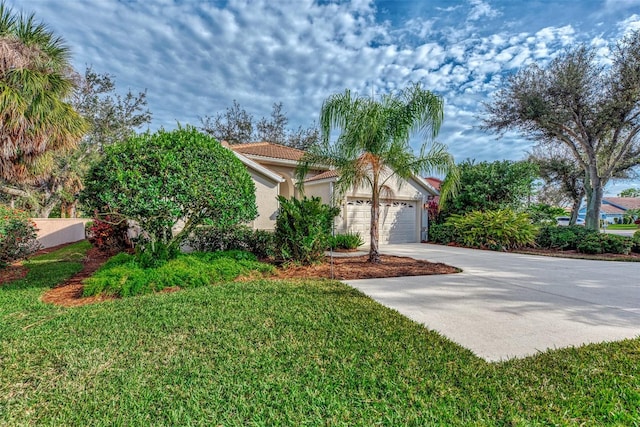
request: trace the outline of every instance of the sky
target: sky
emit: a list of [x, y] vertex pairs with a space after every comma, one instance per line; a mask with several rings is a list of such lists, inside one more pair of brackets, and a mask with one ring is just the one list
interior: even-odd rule
[[[97, 72], [114, 76], [119, 93], [147, 91], [148, 105], [153, 117], [150, 129], [174, 129], [178, 123], [200, 126], [200, 118], [222, 112], [236, 101], [257, 119], [268, 117], [274, 103], [282, 102], [291, 128], [308, 127], [317, 121], [323, 99], [348, 89], [359, 94], [377, 96], [404, 88], [415, 81], [444, 98], [444, 122], [437, 140], [447, 145], [457, 161], [521, 160], [531, 148], [533, 143], [514, 133], [499, 137], [480, 129], [484, 105], [504, 83], [506, 77], [531, 63], [546, 64], [560, 52], [582, 43], [595, 47], [599, 58], [606, 64], [611, 45], [629, 31], [640, 28], [640, 0], [363, 0], [341, 1], [319, 0], [4, 0], [16, 10], [34, 14], [67, 42], [75, 69], [82, 72], [89, 65]], [[624, 188], [640, 187], [640, 180], [612, 183], [605, 191], [612, 196]], [[416, 149], [421, 141], [414, 140]]]

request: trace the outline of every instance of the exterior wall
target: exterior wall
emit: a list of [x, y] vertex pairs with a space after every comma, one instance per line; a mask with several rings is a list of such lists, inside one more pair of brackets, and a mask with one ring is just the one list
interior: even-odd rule
[[280, 184], [272, 181], [253, 171], [249, 170], [256, 187], [256, 202], [258, 210], [258, 217], [250, 224], [254, 229], [271, 230], [275, 229], [275, 221], [279, 205], [277, 199]]
[[85, 239], [85, 224], [92, 220], [90, 219], [44, 218], [32, 218], [38, 228], [37, 237], [37, 241], [41, 244], [43, 248], [47, 248], [67, 243], [77, 242]]

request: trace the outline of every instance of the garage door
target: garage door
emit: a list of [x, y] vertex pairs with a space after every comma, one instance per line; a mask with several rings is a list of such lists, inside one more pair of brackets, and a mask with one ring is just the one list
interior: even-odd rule
[[[417, 241], [417, 228], [416, 221], [418, 204], [414, 201], [406, 201], [396, 200], [382, 203], [380, 205], [379, 239], [380, 243], [412, 243]], [[347, 230], [353, 232], [359, 232], [365, 242], [369, 242], [371, 210], [371, 201], [368, 199], [348, 199], [346, 208], [347, 220]]]

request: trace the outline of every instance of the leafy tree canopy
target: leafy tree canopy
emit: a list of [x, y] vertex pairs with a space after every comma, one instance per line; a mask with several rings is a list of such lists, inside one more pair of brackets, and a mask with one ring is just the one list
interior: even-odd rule
[[624, 190], [623, 190], [619, 193], [619, 197], [632, 197], [632, 198], [636, 197], [640, 197], [640, 188], [629, 188]]
[[599, 213], [604, 187], [609, 180], [617, 174], [640, 164], [640, 31], [634, 31], [613, 47], [609, 66], [604, 66], [599, 61], [594, 47], [584, 45], [576, 47], [559, 56], [544, 67], [534, 64], [523, 69], [509, 79], [504, 87], [496, 93], [492, 102], [486, 105], [487, 116], [484, 122], [484, 128], [501, 134], [507, 131], [515, 131], [541, 144], [564, 145], [571, 154], [573, 161], [586, 172], [584, 185], [587, 199], [586, 225], [596, 230], [599, 226]]
[[255, 187], [245, 167], [232, 152], [212, 138], [201, 133], [192, 126], [172, 131], [161, 131], [133, 136], [122, 142], [105, 147], [105, 155], [89, 172], [80, 200], [101, 213], [136, 221], [147, 236], [148, 244], [142, 248], [155, 253], [161, 248], [169, 248], [169, 253], [176, 251], [181, 243], [195, 227], [206, 222], [211, 225], [225, 227], [253, 220], [257, 214], [255, 199]]
[[262, 117], [256, 124], [252, 115], [242, 108], [235, 99], [232, 107], [227, 108], [224, 113], [217, 113], [214, 117], [206, 116], [201, 119], [202, 125], [201, 129], [208, 134], [220, 141], [225, 141], [231, 144], [236, 144], [260, 141], [264, 141], [298, 148], [303, 150], [319, 140], [319, 131], [315, 125], [308, 128], [300, 127], [296, 130], [287, 128], [288, 118], [282, 110], [283, 103], [273, 103], [270, 118]]
[[538, 175], [538, 168], [533, 163], [526, 161], [512, 161], [476, 162], [472, 160], [467, 160], [458, 165], [459, 175], [459, 186], [456, 195], [442, 208], [441, 213], [442, 219], [455, 213], [460, 215], [473, 211], [483, 211], [507, 209], [516, 210], [521, 210], [522, 206], [533, 193], [533, 184]]

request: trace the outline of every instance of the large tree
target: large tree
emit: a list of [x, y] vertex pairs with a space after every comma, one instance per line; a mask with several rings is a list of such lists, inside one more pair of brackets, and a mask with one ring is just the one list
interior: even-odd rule
[[[443, 119], [443, 100], [417, 83], [396, 94], [387, 94], [378, 99], [354, 95], [348, 89], [343, 93], [333, 95], [324, 101], [320, 115], [321, 141], [311, 147], [301, 160], [296, 171], [298, 182], [302, 184], [308, 171], [317, 165], [324, 165], [336, 170], [338, 174], [335, 191], [339, 195], [343, 195], [352, 187], [368, 187], [372, 195], [369, 262], [380, 263], [378, 242], [379, 232], [380, 200], [390, 189], [388, 184], [393, 177], [408, 179], [418, 174], [432, 172], [444, 174], [456, 172], [454, 161], [444, 145], [433, 141], [437, 135]], [[415, 154], [410, 145], [411, 138], [417, 134], [424, 138], [419, 154]], [[331, 139], [332, 130], [340, 131], [336, 140]], [[443, 188], [442, 197], [446, 197], [451, 186]], [[456, 179], [450, 179], [449, 184], [456, 184]]]
[[0, 6], [0, 178], [13, 182], [25, 181], [34, 175], [38, 160], [43, 165], [43, 156], [56, 150], [74, 147], [86, 131], [86, 123], [66, 100], [74, 88], [73, 74], [69, 59], [69, 50], [62, 39], [49, 30], [45, 24], [36, 21], [34, 15], [15, 14], [3, 1]]
[[60, 207], [62, 216], [75, 216], [76, 211], [77, 193], [83, 188], [82, 179], [92, 163], [97, 161], [105, 147], [129, 137], [151, 120], [151, 113], [147, 110], [146, 92], [140, 92], [136, 94], [129, 91], [123, 96], [116, 92], [114, 76], [97, 73], [90, 67], [85, 70], [84, 76], [75, 75], [76, 85], [70, 101], [75, 110], [79, 112], [89, 125], [89, 130], [83, 137], [78, 146], [72, 149], [58, 151], [52, 155], [53, 167], [29, 182], [18, 184], [0, 181], [0, 193], [11, 199], [18, 197], [18, 202], [21, 207], [28, 210], [36, 217], [48, 217], [54, 208]]
[[570, 224], [575, 224], [582, 201], [585, 195], [584, 181], [585, 177], [585, 171], [574, 159], [566, 146], [562, 145], [547, 145], [537, 145], [529, 155], [528, 160], [538, 166], [540, 178], [545, 182], [536, 196], [538, 201], [556, 206], [570, 205], [572, 209]]
[[[458, 165], [459, 177], [458, 191], [440, 212], [443, 219], [452, 214], [463, 214], [473, 211], [483, 211], [507, 209], [518, 210], [527, 204], [532, 195], [533, 183], [536, 179], [538, 170], [535, 164], [525, 161], [512, 161], [476, 162], [472, 160], [466, 160]], [[448, 184], [446, 178], [444, 184]]]
[[611, 66], [605, 66], [599, 61], [594, 48], [583, 45], [570, 50], [560, 55], [545, 67], [535, 64], [528, 66], [509, 78], [505, 87], [497, 92], [492, 102], [485, 105], [488, 115], [484, 122], [484, 128], [503, 133], [508, 130], [514, 130], [537, 142], [547, 144], [564, 144], [570, 151], [574, 160], [585, 172], [584, 184], [587, 203], [586, 225], [591, 228], [599, 229], [600, 209], [604, 187], [617, 171], [624, 171], [640, 163], [640, 60], [640, 32], [636, 31], [621, 40], [612, 50]]
[[228, 107], [224, 113], [218, 113], [214, 116], [207, 116], [200, 118], [202, 124], [201, 130], [220, 141], [225, 141], [231, 144], [238, 144], [259, 141], [264, 141], [293, 147], [304, 150], [319, 140], [319, 131], [315, 124], [307, 128], [300, 127], [296, 130], [287, 128], [288, 118], [282, 110], [283, 106], [281, 102], [272, 104], [272, 111], [269, 118], [263, 116], [256, 124], [252, 115], [242, 108], [238, 102], [234, 99], [232, 107]]

